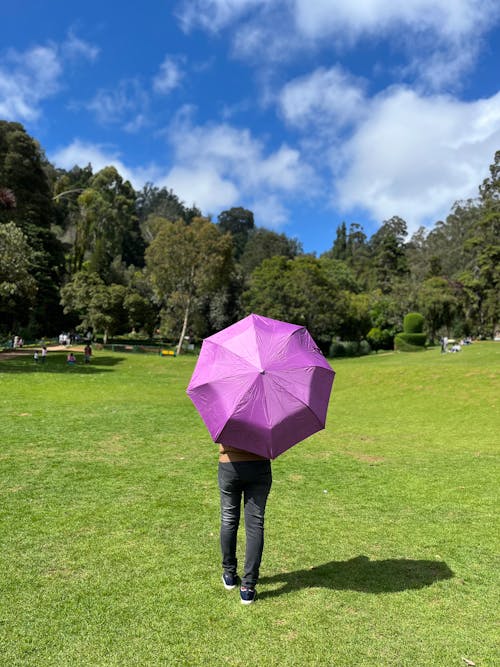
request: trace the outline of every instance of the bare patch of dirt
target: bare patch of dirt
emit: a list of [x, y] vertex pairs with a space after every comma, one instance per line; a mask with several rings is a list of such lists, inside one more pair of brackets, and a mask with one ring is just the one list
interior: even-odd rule
[[361, 462], [366, 463], [373, 465], [385, 462], [386, 459], [383, 457], [365, 454], [356, 452], [348, 451], [343, 451], [342, 453], [355, 459]]

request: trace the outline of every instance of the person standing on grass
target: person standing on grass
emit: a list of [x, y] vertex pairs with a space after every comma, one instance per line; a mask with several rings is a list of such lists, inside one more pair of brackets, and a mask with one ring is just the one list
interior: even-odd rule
[[257, 594], [255, 589], [258, 579], [264, 544], [264, 517], [267, 500], [272, 484], [271, 460], [252, 453], [219, 444], [218, 482], [220, 491], [221, 515], [220, 541], [222, 556], [222, 565], [223, 569], [222, 580], [226, 590], [235, 589], [238, 583], [236, 550], [238, 529], [240, 520], [241, 502], [243, 497], [246, 540], [245, 565], [240, 588], [240, 597], [242, 604], [252, 604]]
[[92, 349], [89, 343], [87, 343], [84, 349], [84, 353], [85, 361], [86, 364], [90, 363], [90, 361], [92, 353]]
[[47, 353], [47, 349], [45, 345], [43, 347], [42, 345], [41, 358], [42, 363], [44, 363], [46, 361]]

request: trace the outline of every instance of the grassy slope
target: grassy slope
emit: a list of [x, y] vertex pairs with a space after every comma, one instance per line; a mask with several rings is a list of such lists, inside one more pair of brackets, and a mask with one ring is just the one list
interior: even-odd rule
[[327, 428], [273, 462], [274, 483], [268, 506], [266, 543], [258, 603], [249, 608], [239, 605], [237, 593], [225, 593], [220, 582], [216, 453], [199, 418], [184, 392], [194, 365], [194, 359], [97, 353], [91, 367], [66, 368], [62, 355], [50, 354], [46, 367], [35, 366], [30, 358], [0, 362], [0, 666], [137, 665], [328, 665], [353, 666], [460, 665], [464, 656], [482, 667], [499, 664], [500, 654], [494, 641], [498, 599], [498, 419], [500, 344], [479, 343], [453, 356], [431, 351], [411, 355], [389, 354], [335, 362], [336, 378]]

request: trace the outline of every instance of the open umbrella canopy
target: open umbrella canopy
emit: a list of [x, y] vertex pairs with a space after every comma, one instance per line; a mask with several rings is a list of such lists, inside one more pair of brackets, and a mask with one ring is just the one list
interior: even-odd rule
[[305, 327], [253, 314], [204, 340], [187, 392], [201, 416], [214, 442], [220, 443], [273, 459], [297, 443], [324, 428], [329, 399], [335, 374]]

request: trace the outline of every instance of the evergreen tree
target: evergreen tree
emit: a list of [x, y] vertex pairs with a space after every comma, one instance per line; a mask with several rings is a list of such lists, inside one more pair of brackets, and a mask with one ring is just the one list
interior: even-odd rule
[[347, 231], [345, 222], [342, 222], [340, 226], [336, 229], [336, 237], [331, 250], [324, 254], [333, 259], [342, 260], [347, 260]]
[[404, 277], [408, 274], [408, 268], [406, 256], [405, 240], [407, 235], [407, 223], [396, 215], [383, 223], [383, 224], [371, 238], [369, 244], [369, 248], [371, 260], [372, 287], [378, 286], [385, 293], [389, 293], [395, 281]]

